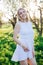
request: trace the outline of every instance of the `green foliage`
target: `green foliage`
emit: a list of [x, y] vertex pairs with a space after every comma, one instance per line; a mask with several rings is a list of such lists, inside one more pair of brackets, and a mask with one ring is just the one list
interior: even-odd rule
[[34, 40], [35, 42], [35, 46], [36, 54], [36, 58], [38, 65], [43, 65], [43, 37], [42, 37], [38, 35]]
[[[10, 30], [10, 33], [9, 30], [7, 30], [8, 32], [4, 31], [1, 31], [0, 36], [0, 65], [20, 65], [19, 62], [17, 62], [11, 61], [12, 56], [16, 48], [16, 42], [14, 42], [13, 37], [13, 32], [14, 31]], [[36, 60], [38, 65], [43, 65], [43, 37], [40, 36], [36, 34], [38, 32], [34, 31], [37, 32], [35, 34], [34, 41], [35, 45], [34, 43], [35, 48], [35, 52]], [[9, 29], [10, 29], [10, 28], [9, 27]], [[11, 33], [11, 31], [12, 31], [12, 32]], [[1, 33], [2, 33], [2, 34], [1, 35]]]
[[8, 34], [10, 33], [4, 33], [3, 36], [0, 36], [0, 65], [16, 65], [20, 63], [18, 62], [13, 62], [12, 63], [11, 58], [14, 52], [16, 47], [16, 43], [14, 42], [12, 36], [14, 35], [12, 33]]

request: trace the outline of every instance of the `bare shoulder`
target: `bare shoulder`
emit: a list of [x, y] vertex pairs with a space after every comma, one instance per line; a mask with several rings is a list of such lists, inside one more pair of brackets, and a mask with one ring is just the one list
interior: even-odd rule
[[16, 23], [14, 30], [14, 31], [19, 32], [20, 30], [20, 24], [18, 23]]

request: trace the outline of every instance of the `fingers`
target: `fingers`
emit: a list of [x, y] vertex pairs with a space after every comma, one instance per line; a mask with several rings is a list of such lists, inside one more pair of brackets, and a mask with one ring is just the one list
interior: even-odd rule
[[25, 48], [24, 51], [27, 52], [30, 50], [27, 48]]

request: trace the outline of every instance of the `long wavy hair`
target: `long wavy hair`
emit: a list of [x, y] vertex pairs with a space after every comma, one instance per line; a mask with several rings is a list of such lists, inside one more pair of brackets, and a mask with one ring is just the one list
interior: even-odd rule
[[[24, 10], [27, 11], [23, 8], [19, 8], [17, 13], [18, 17], [18, 20], [21, 21], [19, 13], [20, 10]], [[28, 16], [28, 12], [26, 15], [26, 21], [27, 23], [29, 19]]]

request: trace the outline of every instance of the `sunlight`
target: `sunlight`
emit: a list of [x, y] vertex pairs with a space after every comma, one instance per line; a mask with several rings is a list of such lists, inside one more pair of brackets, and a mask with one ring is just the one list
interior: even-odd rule
[[37, 8], [37, 7], [34, 2], [30, 2], [30, 9], [34, 12]]
[[3, 1], [1, 0], [0, 3], [0, 10], [4, 10], [3, 7], [4, 9], [3, 5]]
[[37, 10], [35, 13], [35, 17], [38, 18], [40, 18], [40, 11]]
[[37, 4], [39, 5], [41, 4], [39, 4], [41, 0], [37, 0]]
[[3, 16], [2, 18], [3, 22], [6, 22], [4, 23], [8, 22], [8, 19], [7, 18]]
[[33, 12], [31, 10], [29, 13], [31, 18], [33, 18]]
[[6, 12], [7, 10], [4, 5], [3, 0], [1, 0], [0, 3], [0, 12], [1, 10], [4, 14], [5, 10]]
[[[12, 9], [8, 4], [6, 4], [6, 7], [4, 3], [4, 0], [0, 0], [0, 11], [2, 11], [6, 16], [4, 16], [2, 17], [2, 20], [4, 20], [6, 22], [8, 21], [8, 19], [11, 19], [12, 16], [11, 8], [15, 15], [16, 12], [15, 12], [15, 9], [17, 10], [21, 6], [21, 3], [19, 2], [18, 1], [16, 2], [16, 0], [15, 0], [15, 4], [16, 4], [17, 9], [16, 8], [15, 9]], [[33, 17], [35, 11], [35, 15], [37, 18], [40, 16], [40, 14], [38, 10], [38, 7], [35, 2], [32, 0], [28, 3], [30, 5], [27, 8], [30, 12], [29, 13], [31, 17]], [[40, 5], [39, 3], [40, 3], [41, 0], [37, 0], [37, 4]], [[20, 6], [19, 6], [20, 5]], [[19, 6], [19, 7], [18, 7]], [[38, 16], [37, 16], [38, 15]]]
[[[35, 3], [31, 1], [30, 4], [30, 8], [31, 12], [30, 10], [30, 16], [33, 17], [35, 15], [36, 18], [40, 18], [40, 13], [38, 9], [38, 7]], [[37, 3], [39, 5], [40, 0], [38, 0]], [[35, 14], [34, 15], [34, 13], [35, 13]]]

